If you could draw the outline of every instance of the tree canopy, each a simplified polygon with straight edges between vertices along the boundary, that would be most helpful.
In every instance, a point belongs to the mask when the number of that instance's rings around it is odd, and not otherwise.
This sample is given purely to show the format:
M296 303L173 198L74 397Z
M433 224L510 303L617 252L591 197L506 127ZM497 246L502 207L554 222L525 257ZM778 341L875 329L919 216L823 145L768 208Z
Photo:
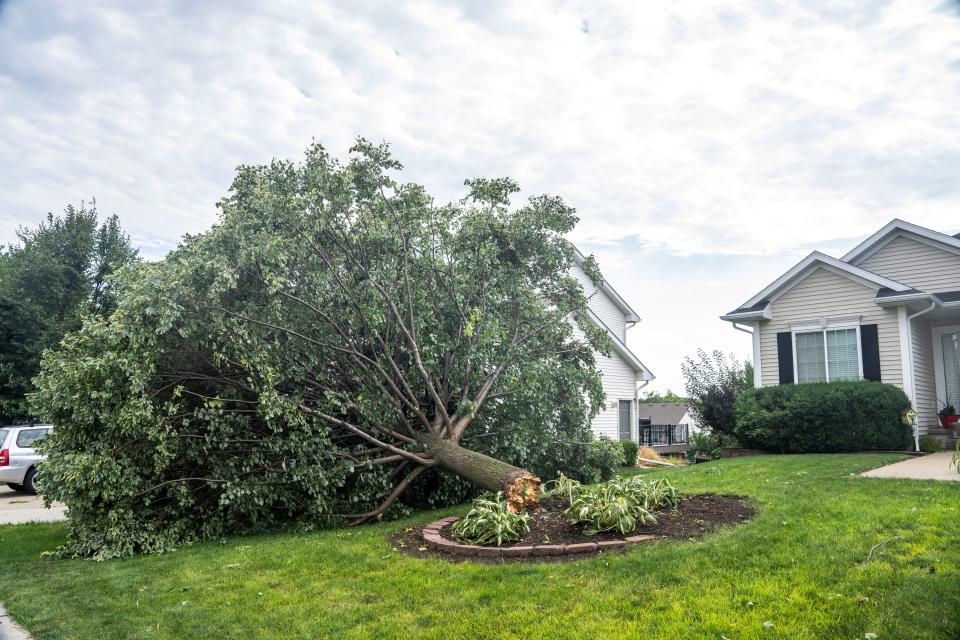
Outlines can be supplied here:
M640 403L668 403L668 404L689 402L689 397L678 395L670 389L668 389L663 393L652 391L642 392L639 397Z
M697 350L696 359L687 356L681 366L685 381L686 392L690 397L690 407L698 423L708 427L717 434L733 435L736 424L736 402L741 394L754 386L754 372L752 363L740 361L732 354L726 354L718 350L708 353L702 349Z
M590 421L604 401L594 353L611 349L606 337L588 318L584 292L570 272L575 251L563 237L576 225L576 213L555 196L537 196L512 209L509 199L519 188L511 179L470 179L462 201L437 206L421 186L394 181L401 167L387 149L360 140L346 163L337 162L320 144L308 148L304 161L240 167L228 196L220 202L221 221L207 233L189 237L162 262L137 265L121 273L117 310L107 318L94 316L45 359L34 406L59 426L45 445L51 457L40 476L47 500L64 500L70 509L71 542L63 552L103 557L163 549L187 541L296 522L306 526L389 517L418 505L439 505L461 500L480 487L514 490L518 507L526 504L540 474L592 475L582 444L591 440ZM584 269L599 282L597 265L588 258Z
M84 315L108 315L115 307L115 286L110 277L114 268L136 261L137 253L120 227L117 216L110 216L100 225L94 202L89 208L68 206L63 215L55 216L51 213L35 228L20 228L17 233L19 241L0 253L0 419L4 422L31 417L25 396L33 390L32 379L38 373L42 354L45 349L55 348L66 333L80 328Z

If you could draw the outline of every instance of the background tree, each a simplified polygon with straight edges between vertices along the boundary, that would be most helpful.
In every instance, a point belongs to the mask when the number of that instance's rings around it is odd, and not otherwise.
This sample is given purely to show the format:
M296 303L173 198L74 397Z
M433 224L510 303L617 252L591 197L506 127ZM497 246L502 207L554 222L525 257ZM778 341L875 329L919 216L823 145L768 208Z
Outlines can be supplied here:
M645 403L667 403L671 404L676 403L685 403L690 400L685 396L680 396L668 388L666 391L662 393L653 391L641 392L640 397L640 402Z
M62 216L50 215L34 229L22 228L17 232L19 242L0 253L0 420L7 421L31 417L25 395L33 390L32 379L38 373L42 353L45 349L55 348L66 333L80 328L83 314L108 314L115 305L115 292L110 277L115 266L128 264L136 259L136 253L114 215L99 225L94 202L89 208L68 206Z
M709 354L702 349L698 349L695 359L687 356L681 366L691 410L700 424L708 426L716 433L733 436L736 422L735 406L737 398L746 390L752 388L754 372L751 363L740 361L732 355L716 350Z
M377 519L421 502L435 505L465 498L467 489L503 490L517 510L535 499L539 474L582 466L577 446L592 439L589 424L604 400L594 350L609 352L610 342L587 318L584 292L570 271L575 252L564 237L576 224L575 212L556 197L540 196L513 210L508 201L518 186L509 180L468 180L465 200L437 207L420 186L396 183L388 174L401 168L386 149L359 142L345 166L316 144L302 162L240 167L229 196L221 202L222 221L208 233L188 238L161 263L141 265L124 273L117 310L107 319L93 318L46 360L36 399L38 410L59 424L46 446L51 457L43 472L47 499L61 499L70 507L71 553L105 556L164 549L181 542L295 521L312 525ZM588 259L585 269L599 282L597 266Z

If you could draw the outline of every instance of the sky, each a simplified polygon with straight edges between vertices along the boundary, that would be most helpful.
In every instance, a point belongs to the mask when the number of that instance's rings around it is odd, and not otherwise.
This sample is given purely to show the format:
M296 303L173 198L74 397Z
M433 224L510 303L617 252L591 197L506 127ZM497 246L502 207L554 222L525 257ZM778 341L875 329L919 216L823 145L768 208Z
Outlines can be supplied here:
M167 2L0 0L0 244L13 241L18 225L34 225L48 212L95 197L101 213L118 215L144 257L161 258L183 235L209 229L238 164L297 158L314 139L343 158L356 136L389 143L405 168L400 178L425 185L440 203L461 197L464 178L511 176L523 186L522 198L541 193L559 194L582 218L570 240L597 258L608 280L644 319L628 333L630 346L658 378L649 388L682 390L681 360L701 347L749 357L751 339L717 317L738 306L815 248L838 257L894 217L955 234L960 228L960 9L945 0L776 1L460 2Z

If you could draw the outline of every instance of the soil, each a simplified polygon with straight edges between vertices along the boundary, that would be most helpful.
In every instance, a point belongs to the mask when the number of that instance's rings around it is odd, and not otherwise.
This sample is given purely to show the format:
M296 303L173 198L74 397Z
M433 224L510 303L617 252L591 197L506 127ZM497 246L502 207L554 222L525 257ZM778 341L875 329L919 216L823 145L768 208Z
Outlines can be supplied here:
M582 526L570 524L562 512L567 506L565 501L558 500L544 501L539 511L531 513L530 531L518 541L509 546L552 544L570 544L622 539L626 536L651 535L668 538L687 539L703 536L719 526L745 522L754 516L754 510L742 497L722 495L704 494L685 498L676 510L666 509L654 512L657 519L657 524L636 527L635 531L622 534L616 530L589 535L585 534ZM395 533L389 540L395 550L417 557L438 557L455 561L469 559L457 555L437 552L425 546L421 535L422 526ZM542 562L549 559L543 557L510 559L496 558L491 559L471 557L470 560L483 562L526 561ZM449 525L441 529L441 537L454 540ZM561 556L552 560L570 560L585 557L581 556Z

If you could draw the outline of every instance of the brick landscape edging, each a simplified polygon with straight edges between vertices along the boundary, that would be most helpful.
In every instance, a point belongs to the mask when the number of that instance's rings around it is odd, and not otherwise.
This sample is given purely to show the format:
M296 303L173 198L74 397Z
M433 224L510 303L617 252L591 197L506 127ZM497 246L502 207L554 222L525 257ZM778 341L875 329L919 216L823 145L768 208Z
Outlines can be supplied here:
M603 550L620 549L659 538L655 535L639 535L627 536L621 539L579 543L567 545L563 544L557 545L552 544L530 545L507 547L491 547L465 544L443 537L440 532L444 527L460 519L456 515L433 522L422 529L422 536L426 546L436 551L461 555L490 558L512 558L533 556L542 557L553 557L595 553Z

